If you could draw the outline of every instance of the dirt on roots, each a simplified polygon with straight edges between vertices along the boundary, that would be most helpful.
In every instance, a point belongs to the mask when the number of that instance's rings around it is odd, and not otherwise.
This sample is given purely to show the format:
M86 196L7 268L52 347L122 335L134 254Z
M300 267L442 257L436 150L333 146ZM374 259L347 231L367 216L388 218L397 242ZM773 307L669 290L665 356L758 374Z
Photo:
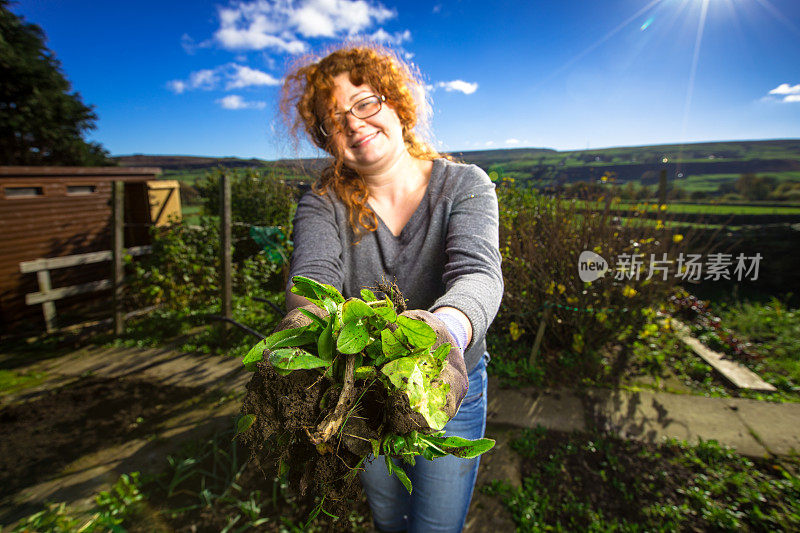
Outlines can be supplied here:
M358 474L363 458L371 452L369 440L378 438L387 423L387 399L385 389L378 381L357 380L352 394L355 400L342 425L328 441L317 445L312 443L312 434L332 414L342 391L315 370L297 370L285 376L278 375L270 364L258 363L249 385L241 413L255 415L255 422L243 436L254 464L265 473L265 482L272 483L266 473L278 471L287 476L288 483L300 497L310 501L317 497L324 497L324 509L334 514L344 513L354 501L360 499L361 487Z

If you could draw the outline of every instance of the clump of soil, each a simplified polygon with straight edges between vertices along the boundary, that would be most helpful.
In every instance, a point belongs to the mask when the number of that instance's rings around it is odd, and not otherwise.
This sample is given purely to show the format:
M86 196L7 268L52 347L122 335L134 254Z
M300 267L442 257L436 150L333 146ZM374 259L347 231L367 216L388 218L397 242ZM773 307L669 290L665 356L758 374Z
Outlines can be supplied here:
M34 485L54 475L71 462L86 454L148 434L157 423L161 421L174 405L197 395L198 389L173 386L163 386L149 382L125 379L87 378L53 391L28 402L3 407L0 411L0 499L12 494L23 488Z
M363 457L371 452L370 439L378 438L386 422L385 418L387 398L385 390L379 382L356 380L351 395L353 400L342 425L328 441L315 445L312 441L320 428L336 409L341 390L315 370L296 370L285 376L278 375L269 363L259 362L249 384L241 412L256 415L255 422L244 435L244 441L250 450L253 461L264 473L278 471L286 474L290 487L297 489L299 497L310 500L317 496L325 496L324 509L336 515L346 514L351 502L359 499L361 487L357 472Z

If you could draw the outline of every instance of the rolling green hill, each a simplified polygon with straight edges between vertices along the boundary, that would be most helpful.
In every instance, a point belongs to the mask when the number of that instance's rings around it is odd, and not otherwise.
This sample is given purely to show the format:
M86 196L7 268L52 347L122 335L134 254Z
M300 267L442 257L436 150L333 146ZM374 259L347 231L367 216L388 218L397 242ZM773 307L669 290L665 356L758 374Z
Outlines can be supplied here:
M543 148L523 148L458 152L451 153L457 160L476 164L487 170L539 187L544 187L581 181L593 182L605 175L618 184L632 182L638 185L652 185L657 183L660 172L666 169L668 178L676 185L690 191L716 191L722 183L732 183L743 173L772 176L778 181L800 181L800 139L783 140L741 141L625 147L569 151L559 151ZM156 166L164 169L164 178L175 179L191 182L204 173L217 167L236 168L271 168L294 178L313 177L326 163L326 159L305 159L273 161L227 157L220 158L166 155L154 156L138 154L114 158L123 166Z

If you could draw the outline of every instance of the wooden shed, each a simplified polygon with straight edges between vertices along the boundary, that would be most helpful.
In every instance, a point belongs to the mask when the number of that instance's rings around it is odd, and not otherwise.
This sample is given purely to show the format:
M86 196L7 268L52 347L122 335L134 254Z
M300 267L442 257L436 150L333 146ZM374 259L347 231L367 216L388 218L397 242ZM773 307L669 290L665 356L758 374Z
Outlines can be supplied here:
M124 181L125 219L124 243L127 248L149 244L149 227L171 212L180 214L177 183L154 181L161 172L159 168L95 167L0 167L0 334L9 332L13 325L14 330L44 330L42 306L26 304L26 295L40 291L42 276L30 268L21 268L21 264L40 259L60 258L77 255L111 250L111 194L113 181ZM71 286L108 278L111 266L108 261L55 269L47 273L53 288ZM109 290L69 297L58 301L59 311L109 299Z

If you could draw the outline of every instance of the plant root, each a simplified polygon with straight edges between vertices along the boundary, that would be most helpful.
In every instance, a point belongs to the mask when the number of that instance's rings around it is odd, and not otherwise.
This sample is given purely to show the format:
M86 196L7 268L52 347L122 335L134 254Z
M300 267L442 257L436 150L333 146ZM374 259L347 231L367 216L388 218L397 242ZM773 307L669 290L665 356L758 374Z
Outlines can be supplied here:
M312 434L307 428L306 431L312 444L317 445L327 442L332 436L336 434L344 422L348 413L352 408L356 398L354 371L355 361L355 354L349 354L347 356L344 374L343 386L335 409L327 415L323 421L317 426L316 431Z

